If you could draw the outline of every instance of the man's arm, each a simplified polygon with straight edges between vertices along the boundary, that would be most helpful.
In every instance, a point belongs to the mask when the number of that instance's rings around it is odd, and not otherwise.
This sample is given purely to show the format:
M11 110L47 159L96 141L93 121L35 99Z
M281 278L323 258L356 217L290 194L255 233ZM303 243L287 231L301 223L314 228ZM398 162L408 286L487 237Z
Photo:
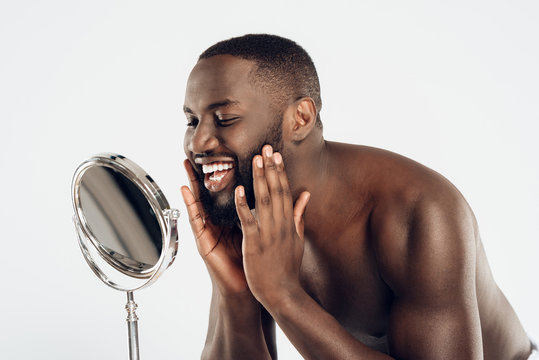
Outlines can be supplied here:
M275 329L274 322L256 299L249 293L223 297L218 290L214 285L212 295L207 336L201 359L276 359Z
M395 292L395 301L391 312L390 349L396 359L482 359L481 333L475 294L475 252L473 232L455 206L433 206L427 201L413 213L412 223L405 221L405 231L395 232L392 227L387 233L399 243L382 246L383 251L381 265L387 267L386 280ZM267 309L293 344L305 359L392 359L364 345L349 333L305 292L299 283L299 271L303 250L303 240L296 234L292 217L296 218L280 153L273 155L264 148L263 157L254 156L253 167L257 220L249 211L242 188L236 190L236 203L243 230L243 259L247 282L253 294ZM298 201L307 204L303 194ZM262 158L265 166L259 165Z
M483 359L480 321L476 293L476 225L472 212L460 194L453 187L445 187L435 191L425 192L416 200L412 209L403 216L396 216L402 223L380 227L378 255L382 276L394 292L394 301L391 309L388 336L391 354L398 359ZM408 229L404 232L396 231L395 228Z

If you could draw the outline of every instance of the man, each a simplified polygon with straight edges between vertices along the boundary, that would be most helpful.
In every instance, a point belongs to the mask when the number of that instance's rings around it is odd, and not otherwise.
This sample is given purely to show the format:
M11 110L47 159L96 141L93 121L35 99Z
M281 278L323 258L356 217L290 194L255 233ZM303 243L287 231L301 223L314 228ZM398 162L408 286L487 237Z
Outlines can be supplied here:
M439 174L407 158L379 149L324 141L319 113L322 105L317 74L309 55L293 41L270 35L248 35L218 43L201 55L188 80L184 109L187 119L184 147L187 157L185 164L192 188L182 187L182 193L198 248L211 277L213 289L207 338L202 357L210 359L276 359L275 321L305 359L528 359L532 346L516 315L492 278L473 213L457 189Z

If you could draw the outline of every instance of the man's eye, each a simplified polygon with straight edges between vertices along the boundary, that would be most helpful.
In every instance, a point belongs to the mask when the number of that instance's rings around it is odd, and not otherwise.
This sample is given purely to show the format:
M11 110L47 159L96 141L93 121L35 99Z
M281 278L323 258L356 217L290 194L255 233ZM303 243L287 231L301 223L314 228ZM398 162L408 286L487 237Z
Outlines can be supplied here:
M222 127L225 127L233 125L234 122L240 118L236 116L234 117L220 117L218 116L216 120L217 120L218 125Z
M187 126L190 127L195 127L198 123L198 119L194 118L188 118Z

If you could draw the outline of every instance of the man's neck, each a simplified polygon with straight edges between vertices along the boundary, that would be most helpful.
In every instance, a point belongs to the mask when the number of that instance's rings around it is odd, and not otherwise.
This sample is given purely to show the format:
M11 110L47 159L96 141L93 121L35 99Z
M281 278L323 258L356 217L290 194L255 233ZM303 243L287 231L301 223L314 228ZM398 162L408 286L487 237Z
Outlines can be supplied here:
M329 175L329 161L330 155L328 150L326 141L321 137L315 142L311 140L311 144L307 144L297 151L295 151L295 155L291 162L285 164L291 190L294 200L297 199L302 192L307 191L311 194L311 198L307 207L306 213L314 215L324 210L323 202L326 196L330 196L330 189L327 183Z

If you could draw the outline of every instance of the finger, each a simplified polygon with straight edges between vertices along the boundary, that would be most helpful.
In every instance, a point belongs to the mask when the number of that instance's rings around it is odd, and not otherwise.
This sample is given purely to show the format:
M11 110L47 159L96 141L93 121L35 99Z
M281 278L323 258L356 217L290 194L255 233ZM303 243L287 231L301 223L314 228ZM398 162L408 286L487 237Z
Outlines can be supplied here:
M276 170L281 189L282 195L284 219L290 219L293 213L293 202L289 185L287 175L284 168L284 164L281 153L277 152L273 154L273 159L276 166Z
M208 223L199 210L194 196L190 189L186 186L182 186L181 191L187 210L190 224L199 253L205 259L209 254L213 252L218 241L213 233L212 235L212 227L211 223Z
M186 206L192 231L195 236L198 246L198 241L205 229L204 220L197 206L195 198L190 189L186 186L181 186L181 192L184 202Z
M204 220L207 219L207 215L200 199L200 191L198 179L194 169L192 165L188 159L184 159L184 166L186 170L189 179L190 185L191 190L193 195L200 214Z
M272 226L271 222L273 217L272 210L272 200L267 185L264 169L263 159L261 155L256 155L253 159L253 184L255 196L255 201L256 213L259 220L259 223L262 228L268 228Z
M310 193L305 191L299 197L296 202L294 206L293 214L294 222L296 229L296 231L302 240L304 237L304 214L307 204L310 199Z
M263 147L262 151L264 162L264 173L272 204L273 216L274 221L277 221L283 219L283 190L279 176L278 172L277 165L274 160L273 148L269 144ZM274 225L279 226L277 223Z
M247 203L245 195L245 190L243 186L238 186L235 190L235 198L236 210L241 223L242 231L244 237L244 241L254 238L251 236L258 232L258 227L257 222L250 209Z

